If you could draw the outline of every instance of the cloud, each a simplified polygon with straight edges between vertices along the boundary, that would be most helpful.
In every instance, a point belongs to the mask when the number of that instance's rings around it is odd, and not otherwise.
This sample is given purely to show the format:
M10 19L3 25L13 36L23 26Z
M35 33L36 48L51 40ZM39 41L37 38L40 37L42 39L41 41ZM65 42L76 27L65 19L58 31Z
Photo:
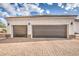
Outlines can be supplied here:
M0 11L0 16L9 17L10 15L6 12L4 12Z
M65 11L64 14L68 14L69 13Z
M14 8L8 3L4 3L0 4L0 6L2 6L6 11L7 9L7 13L8 11L12 16L16 15L16 12Z
M68 10L72 10L77 7L79 7L79 3L66 3L65 7L64 7L63 3L58 3L58 6L62 8L66 8L64 9L68 11Z
M79 4L75 3L70 3L66 4L65 10L66 9L67 10L71 9L72 10L77 7L79 7Z
M37 12L39 14L44 14L45 11L47 14L51 13L47 10L42 9L44 8L39 7L39 3L22 3L24 4L18 3L24 7L19 7L17 3L12 4L12 5L9 3L3 3L1 4L0 3L0 7L1 5L5 10L10 13L10 15L9 15L5 12L2 12L1 15L3 16L26 16L31 15L31 12ZM52 5L52 3L48 3L48 4Z
M39 14L43 14L43 12L44 10L38 6L40 5L36 3L35 4L31 3L33 4L29 3L31 4L25 3L23 5L24 7L19 8L18 4L16 3L14 3L14 6L8 3L4 3L0 4L0 6L1 6L8 12L9 12L11 16L16 16L16 15L20 16L24 16L31 15L31 12L38 12ZM5 15L7 15L6 13ZM4 16L4 15L3 14L3 16Z
M58 6L61 7L62 5L62 3L58 3Z
M45 11L47 12L45 13L50 14L50 11L48 10Z
M75 5L71 4L67 4L65 8L67 10L75 8L73 6Z
M2 17L0 17L0 21L3 22L7 27L7 21Z
M36 5L32 4L27 4L27 5L29 12L36 12L40 14L43 14L44 11L45 10Z
M44 10L45 9L40 8L38 3L33 4L35 3L23 3L23 7L18 7L16 3L15 6L16 4L16 8L17 14L16 12L17 15L26 16L31 15L31 12L37 12L39 14L43 14Z
M6 12L2 12L2 16L7 17L11 16Z
M33 3L37 6L39 6L39 3Z
M46 3L49 5L53 5L53 3Z
M27 5L24 4L24 7L18 8L17 9L17 14L19 15L20 14L22 16L26 16L30 15L29 9Z

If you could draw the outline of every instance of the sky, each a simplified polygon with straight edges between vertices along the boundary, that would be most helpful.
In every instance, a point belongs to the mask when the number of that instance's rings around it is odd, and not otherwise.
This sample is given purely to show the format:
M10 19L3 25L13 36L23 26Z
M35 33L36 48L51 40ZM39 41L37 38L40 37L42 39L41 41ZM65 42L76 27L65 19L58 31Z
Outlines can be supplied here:
M2 20L6 18L4 17L17 16L28 16L41 15L47 15L45 14L54 15L79 15L79 3L0 3L0 21L5 22L5 20Z

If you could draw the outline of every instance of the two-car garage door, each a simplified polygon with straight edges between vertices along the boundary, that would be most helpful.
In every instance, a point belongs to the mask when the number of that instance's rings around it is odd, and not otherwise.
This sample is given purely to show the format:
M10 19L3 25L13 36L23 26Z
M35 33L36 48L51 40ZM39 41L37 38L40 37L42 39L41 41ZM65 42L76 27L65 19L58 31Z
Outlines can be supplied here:
M32 28L32 32L33 38L67 38L67 25L33 25Z

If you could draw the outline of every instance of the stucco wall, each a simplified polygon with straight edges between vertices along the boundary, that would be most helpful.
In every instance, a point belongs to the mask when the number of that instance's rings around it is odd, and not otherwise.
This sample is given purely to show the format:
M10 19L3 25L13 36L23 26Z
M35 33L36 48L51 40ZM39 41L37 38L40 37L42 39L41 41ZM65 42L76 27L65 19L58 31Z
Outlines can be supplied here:
M31 20L31 24L34 25L38 24L39 25L68 25L68 29L69 35L74 35L74 18L72 17L73 18L69 17L42 17L40 18L30 18ZM71 23L71 22L73 22L72 26Z
M79 33L79 22L75 22L74 28L74 32L77 33Z
M7 19L7 23L9 23L9 25L7 27L7 33L12 35L10 36L13 37L13 25L27 25L28 21L27 20L29 19L25 18L9 18Z
M12 34L13 32L11 31L13 30L12 25L28 25L28 33L29 35L32 34L32 26L31 25L68 25L68 29L67 30L69 35L74 35L74 18L72 17L37 17L33 18L9 18L7 19L9 24L8 29L8 33ZM71 23L71 22L73 22L72 26ZM29 24L30 23L30 26ZM14 35L12 35L12 36L13 36Z
M27 20L29 19L25 18L8 18L8 23L12 25L27 25Z

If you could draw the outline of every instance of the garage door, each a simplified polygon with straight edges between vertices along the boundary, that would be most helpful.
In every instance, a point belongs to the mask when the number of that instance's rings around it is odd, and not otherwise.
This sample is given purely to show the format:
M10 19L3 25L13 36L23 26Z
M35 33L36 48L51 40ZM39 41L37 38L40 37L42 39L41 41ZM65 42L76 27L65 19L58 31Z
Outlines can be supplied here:
M26 37L27 35L27 26L23 25L14 25L13 28L13 36L16 37Z
M65 25L33 25L32 28L33 38L67 38L67 26Z

